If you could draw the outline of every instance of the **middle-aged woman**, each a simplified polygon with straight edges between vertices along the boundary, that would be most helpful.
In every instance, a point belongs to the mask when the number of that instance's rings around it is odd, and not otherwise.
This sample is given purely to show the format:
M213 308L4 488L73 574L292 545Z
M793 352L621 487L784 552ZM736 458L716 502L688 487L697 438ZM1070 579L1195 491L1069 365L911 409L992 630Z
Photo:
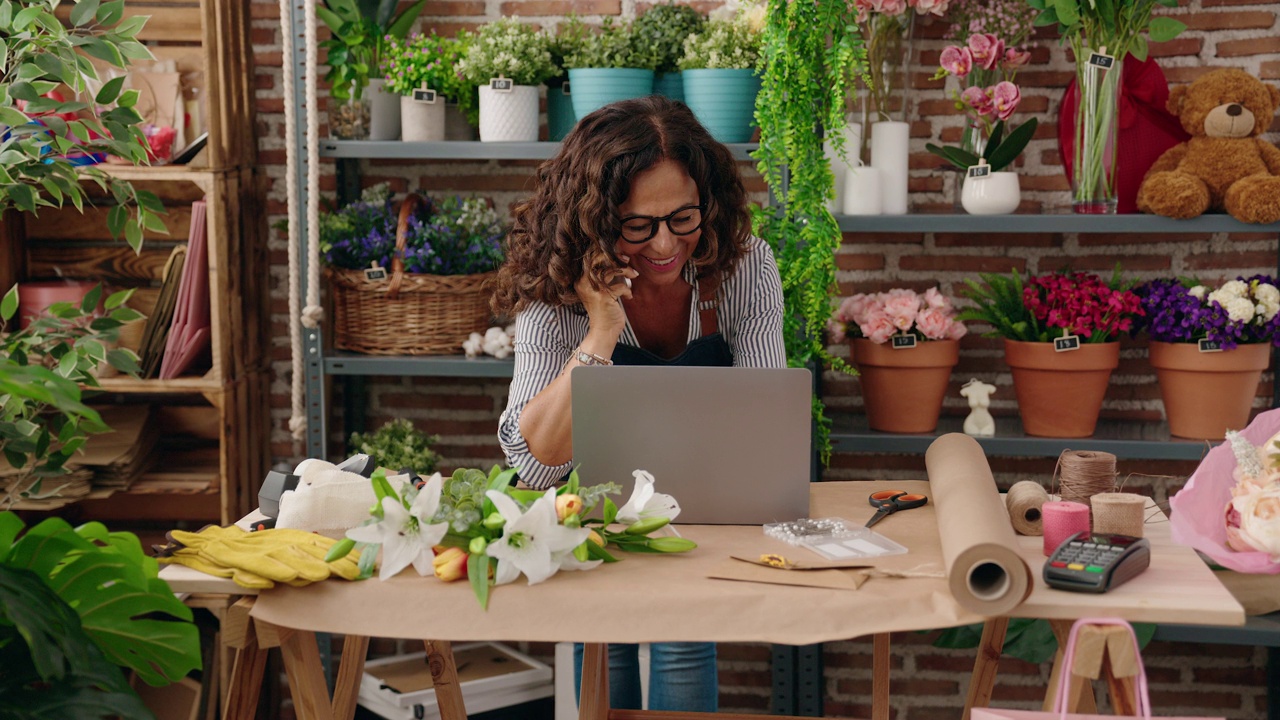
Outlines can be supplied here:
M559 153L538 169L533 197L517 206L504 265L499 272L493 307L498 317L516 313L514 377L497 435L508 461L527 485L541 490L564 478L572 467L570 371L580 365L643 365L785 367L781 283L769 245L751 235L745 191L732 154L700 125L686 105L657 96L611 104L582 118L564 141ZM710 643L653 643L651 649L649 709L715 711L717 704L715 645ZM611 707L640 708L639 676L635 645L610 645Z

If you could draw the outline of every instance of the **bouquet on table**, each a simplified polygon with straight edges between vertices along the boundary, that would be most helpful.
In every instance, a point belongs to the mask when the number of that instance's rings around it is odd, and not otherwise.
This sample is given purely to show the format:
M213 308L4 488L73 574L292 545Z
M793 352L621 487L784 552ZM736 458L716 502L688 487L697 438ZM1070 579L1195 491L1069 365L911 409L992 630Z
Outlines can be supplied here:
M437 473L424 481L411 475L388 476L380 468L371 479L377 501L366 524L347 530L346 539L336 545L330 555L340 558L353 548L372 548L360 555L361 576L371 576L377 547L383 549L379 577L386 581L411 564L420 575L433 574L446 582L467 577L480 604L486 610L491 586L512 582L523 574L530 585L542 582L561 570L589 570L617 559L607 548L638 552L665 553L688 552L697 544L681 537L651 535L679 515L680 507L673 497L655 492L653 476L641 469L634 472L635 484L631 498L620 509L607 495L621 491L616 482L582 487L575 470L562 488L540 491L513 488L514 470L501 471L496 466L487 474L475 469L458 469L448 479ZM601 508L600 517L591 517L594 509Z
M1228 442L1211 449L1184 488L1171 499L1171 534L1176 542L1193 547L1218 565L1244 573L1280 574L1280 409L1260 413L1243 431L1226 433Z
M828 328L833 342L841 342L847 338L865 338L882 345L895 335L912 334L919 340L958 340L967 333L965 326L957 318L951 300L934 287L920 293L907 289L893 289L883 293L857 294L843 300L829 321Z
M1280 292L1273 278L1262 274L1248 278L1240 277L1213 290L1191 278L1153 280L1138 287L1135 291L1141 299L1146 316L1134 330L1145 331L1155 341L1171 343L1190 343L1206 340L1219 344L1222 350L1230 350L1240 344L1280 342Z

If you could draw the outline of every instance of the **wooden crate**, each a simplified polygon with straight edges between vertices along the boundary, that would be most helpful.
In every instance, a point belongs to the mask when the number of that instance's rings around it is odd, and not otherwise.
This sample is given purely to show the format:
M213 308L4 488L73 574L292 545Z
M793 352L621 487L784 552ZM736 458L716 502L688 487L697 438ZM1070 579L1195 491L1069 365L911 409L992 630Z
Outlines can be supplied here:
M262 366L265 349L263 312L267 287L267 269L255 177L251 170L200 171L171 166L155 168L112 167L109 171L157 194L166 205L167 214L161 217L169 234L145 233L142 251L136 255L124 242L112 239L104 226L109 204L86 208L82 215L71 208L47 211L25 217L25 239L18 243L21 249L26 281L67 278L103 281L113 288L136 288L134 307L147 314L154 307L165 263L175 245L188 242L192 201L206 199L211 326L212 367L198 380L184 377L171 381L146 381L137 391L153 391L167 383L190 390L217 388ZM139 381L118 378L105 381L113 389L127 390Z
M173 60L179 72L204 76L200 92L204 108L203 126L209 130L208 146L188 167L220 169L253 165L256 155L253 121L252 55L249 37L248 3L241 0L126 0L124 17L146 16L150 18L138 36L159 60ZM56 10L65 23L69 16L71 4L66 2Z

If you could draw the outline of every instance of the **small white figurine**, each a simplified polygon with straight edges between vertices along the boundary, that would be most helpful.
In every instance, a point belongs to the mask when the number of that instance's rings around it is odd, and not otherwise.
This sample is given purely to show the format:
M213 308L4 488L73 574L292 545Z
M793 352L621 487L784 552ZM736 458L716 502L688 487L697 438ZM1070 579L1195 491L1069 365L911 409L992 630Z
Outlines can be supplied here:
M990 395L996 391L996 387L992 385L973 378L961 388L960 394L968 399L971 411L965 420L963 426L964 433L972 436L985 437L995 436L995 423L994 419L988 410L990 403Z

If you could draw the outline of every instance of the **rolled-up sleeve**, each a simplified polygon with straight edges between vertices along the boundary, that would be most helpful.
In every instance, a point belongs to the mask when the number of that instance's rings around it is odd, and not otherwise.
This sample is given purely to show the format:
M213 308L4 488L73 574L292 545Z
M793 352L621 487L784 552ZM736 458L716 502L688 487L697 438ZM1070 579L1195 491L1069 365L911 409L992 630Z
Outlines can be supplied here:
M517 316L514 349L514 369L506 408L500 417L498 439L509 465L517 469L520 479L532 488L545 489L564 477L572 466L572 462L554 466L544 465L533 456L520 430L520 422L523 411L528 402L552 382L569 359L573 346L568 340L555 311L548 305L536 302Z
M772 368L786 367L785 345L783 335L783 297L779 273L772 250L763 240L753 237L749 249L732 276L727 279L721 289L721 312L724 319L724 333L732 351L735 365L743 367Z

